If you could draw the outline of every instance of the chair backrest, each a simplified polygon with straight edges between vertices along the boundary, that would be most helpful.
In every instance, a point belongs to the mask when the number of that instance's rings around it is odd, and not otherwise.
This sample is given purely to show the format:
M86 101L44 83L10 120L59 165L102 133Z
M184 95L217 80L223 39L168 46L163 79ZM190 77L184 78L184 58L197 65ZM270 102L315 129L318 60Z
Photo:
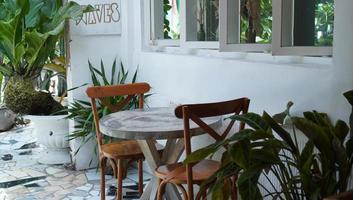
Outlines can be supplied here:
M224 132L220 134L205 123L201 118L220 116L224 115L233 114L247 113L249 107L250 101L247 97L223 102L202 104L184 105L178 106L175 110L176 117L184 119L184 133L185 147L186 155L190 155L192 151L191 146L191 139L192 135L190 133L190 119L194 122L207 133L211 136L217 141L220 141L226 138L235 123L235 120L231 120ZM193 184L194 184L192 179L193 175L192 170L192 166L197 163L193 163L191 164L186 164L186 168L188 188L188 195L189 199L193 199ZM239 128L240 130L244 129L245 125L244 123L241 123Z
M100 120L97 108L96 100L99 99L102 105L107 107L110 112L117 112L124 108L129 102L135 98L133 97L138 97L139 108L144 108L144 94L150 90L150 85L147 83L134 83L130 84L126 84L109 86L99 86L91 87L87 88L86 93L90 99L95 123L96 135L100 152L101 146L103 143L103 139L102 134L100 131L99 120ZM121 96L122 100L113 105L111 101L110 97L116 97Z

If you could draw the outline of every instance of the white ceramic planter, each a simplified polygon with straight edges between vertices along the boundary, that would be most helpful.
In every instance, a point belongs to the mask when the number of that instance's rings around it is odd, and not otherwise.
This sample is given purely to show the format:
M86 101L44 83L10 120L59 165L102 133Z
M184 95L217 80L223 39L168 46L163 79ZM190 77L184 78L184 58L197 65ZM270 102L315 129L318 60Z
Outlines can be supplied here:
M71 139L69 143L71 152L72 163L76 171L77 170L82 170L94 168L97 168L98 164L98 155L97 142L95 137L91 137L90 139L88 138L76 138L72 140ZM74 120L69 120L69 127L70 133L76 130L75 128L75 124ZM96 133L91 133L94 134Z
M63 164L71 162L71 158L69 152L69 144L68 140L69 130L69 124L67 119L64 119L66 115L50 116L37 116L29 115L25 117L31 120L31 126L33 126L35 133L37 137L37 142L45 147L45 150L38 161L43 164Z

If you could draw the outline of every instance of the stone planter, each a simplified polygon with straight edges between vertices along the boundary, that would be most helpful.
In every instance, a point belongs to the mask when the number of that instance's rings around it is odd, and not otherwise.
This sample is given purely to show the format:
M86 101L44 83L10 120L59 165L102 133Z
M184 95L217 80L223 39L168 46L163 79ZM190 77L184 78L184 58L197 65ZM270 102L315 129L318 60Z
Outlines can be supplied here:
M0 108L0 132L2 131L6 131L12 128L15 122L16 114L10 110L6 108L2 107L4 108Z
M71 163L71 158L69 152L69 141L68 143L69 127L68 120L64 119L66 115L50 116L37 116L29 115L25 117L31 120L31 125L34 129L37 138L37 142L45 147L45 149L38 161L43 164L60 164Z

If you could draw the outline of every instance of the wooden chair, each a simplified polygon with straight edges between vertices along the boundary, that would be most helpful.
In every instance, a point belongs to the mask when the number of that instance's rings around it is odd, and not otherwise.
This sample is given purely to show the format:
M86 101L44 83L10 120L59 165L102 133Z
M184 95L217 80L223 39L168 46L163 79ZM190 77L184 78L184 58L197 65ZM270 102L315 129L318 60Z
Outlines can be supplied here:
M117 85L111 86L89 87L86 91L87 95L91 98L91 103L95 122L96 132L96 137L98 141L99 153L99 162L101 170L100 184L101 196L101 200L105 200L105 169L107 160L109 160L114 172L114 174L117 178L117 199L122 200L123 163L123 160L134 160L138 162L138 179L139 181L138 186L139 194L141 195L143 191L143 164L144 156L137 142L132 140L123 140L106 144L103 143L103 137L101 131L100 133L99 116L96 104L96 99L99 99L103 105L108 107L111 112L117 112L126 106L134 97L138 96L139 102L139 108L144 108L144 94L150 90L149 84L145 83L135 83L133 84ZM124 96L125 98L116 105L112 105L108 97L114 97L116 96Z
M203 122L201 118L232 114L247 113L250 101L250 100L246 98L223 102L203 104L185 105L181 105L175 109L175 116L184 120L184 135L186 155L190 155L192 151L191 146L190 119L194 122L217 141L225 139L232 128L235 122L234 120L231 121L224 132L220 134ZM220 165L219 161L209 160L202 160L201 162L183 165L182 163L179 163L158 167L155 171L156 176L160 179L160 184L158 190L158 200L162 200L166 184L171 183L181 190L183 194L183 199L192 200L194 197L193 185L195 184L199 185L205 181L219 169ZM206 190L203 193L199 192L196 197L196 199L206 198ZM232 181L233 188L232 195L232 199L236 199L236 190L234 181ZM240 123L240 130L244 129L245 123ZM183 188L182 184L187 184L187 191Z
M353 191L348 191L337 195L324 198L324 200L353 200Z

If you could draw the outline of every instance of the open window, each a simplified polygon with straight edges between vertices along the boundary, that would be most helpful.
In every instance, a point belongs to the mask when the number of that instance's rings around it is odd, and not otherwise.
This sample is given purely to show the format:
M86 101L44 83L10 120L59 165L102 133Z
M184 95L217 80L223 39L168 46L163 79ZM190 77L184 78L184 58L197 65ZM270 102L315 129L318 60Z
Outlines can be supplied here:
M181 15L182 33L181 38L182 46L192 48L219 48L219 0L183 0L181 5L182 5Z
M148 2L145 6L145 18L150 20L145 20L145 30L147 30L147 40L150 44L158 46L175 46L179 45L180 33L180 0L148 0Z
M255 52L268 51L271 49L272 35L272 0L259 0L255 1L249 0L220 0L220 51L251 51Z
M333 34L334 26L334 0L274 0L273 6L274 18L273 44L272 51L274 55L293 55L316 56L328 56L332 55Z

